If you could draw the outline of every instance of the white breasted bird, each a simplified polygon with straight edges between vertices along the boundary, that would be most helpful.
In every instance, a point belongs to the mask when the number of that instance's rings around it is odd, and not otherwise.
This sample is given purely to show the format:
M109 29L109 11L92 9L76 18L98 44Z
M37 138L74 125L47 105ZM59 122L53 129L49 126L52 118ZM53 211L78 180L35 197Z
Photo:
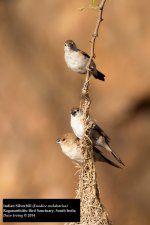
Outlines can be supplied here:
M112 150L109 144L110 140L109 138L103 130L90 118L89 119L90 127L90 131L91 139L93 143L93 146L100 146L107 150L108 151L115 157L117 161L123 165L125 165L124 164L117 154ZM74 108L72 109L71 110L71 121L70 121L72 129L76 136L80 139L83 137L84 133L83 113L79 108Z
M64 45L64 55L67 66L72 70L78 73L82 74L86 74L87 72L87 65L89 61L89 57L90 58L88 54L78 49L75 43L71 40L67 40ZM93 60L92 61L89 67L90 71L90 75L91 74L97 79L104 81L105 79L105 75L96 69L96 66Z
M80 164L84 163L83 162L83 157L81 151L80 142L79 138L78 138L72 133L68 133L61 136L63 137L57 138L56 143L60 144L62 150L65 155L68 156L71 160L75 161ZM95 161L99 161L107 163L117 168L122 168L120 167L112 161L106 158L101 152L101 151L94 147L93 149L94 159Z

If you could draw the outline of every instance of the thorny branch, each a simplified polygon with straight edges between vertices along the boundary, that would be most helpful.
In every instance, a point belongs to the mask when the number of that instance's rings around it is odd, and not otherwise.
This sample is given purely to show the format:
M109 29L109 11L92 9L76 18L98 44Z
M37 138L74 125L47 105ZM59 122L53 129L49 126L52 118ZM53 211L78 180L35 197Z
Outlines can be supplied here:
M89 113L90 105L91 103L89 95L89 88L90 70L90 66L92 61L95 57L95 46L96 38L98 37L98 33L101 23L103 20L103 11L106 1L107 0L101 0L97 8L98 10L98 15L95 28L90 41L91 45L90 56L89 61L87 65L87 72L84 84L82 90L82 97L83 97L80 103L80 108L81 108L83 112L84 130L84 136L80 141L81 147L81 151L83 155L84 161L83 165L81 168L79 176L79 182L77 191L77 195L76 197L81 199L81 223L79 224L96 224L101 225L99 224L109 225L111 224L109 220L106 212L102 205L100 200L99 191L97 183L95 167L93 156L93 148L92 143L90 137L90 132Z
M83 96L87 96L89 99L88 91L89 93L89 86L90 70L90 66L91 62L95 57L95 45L96 39L98 36L98 34L101 22L103 21L103 12L106 1L107 0L103 0L99 3L98 8L97 6L99 12L98 13L98 17L96 23L95 29L92 35L90 42L91 44L90 57L87 67L87 73L84 85L82 90L82 94Z
M107 213L104 208L101 202L99 194L99 189L97 183L95 167L93 156L93 148L92 143L90 139L90 132L89 113L90 103L91 105L89 94L89 89L90 69L90 65L92 61L95 57L95 43L97 36L98 38L98 33L100 25L103 20L103 11L106 0L101 0L100 4L95 8L98 9L98 16L94 32L92 35L90 43L91 43L91 47L90 58L87 67L87 72L84 84L82 90L82 99L80 102L80 107L83 111L84 131L84 138L80 139L81 151L83 155L84 162L79 169L79 179L78 186L76 192L76 198L80 198L80 214L81 212L80 219L80 223L67 223L64 225L74 225L78 224L83 225L111 225Z
M92 61L95 57L95 47L96 39L98 36L99 29L101 24L103 20L103 12L106 1L107 0L101 0L101 1L96 9L98 9L98 15L95 28L90 41L91 45L90 52L90 56L89 61L87 65L87 72L84 84L82 90L82 97L83 97L80 103L80 109L81 107L84 115L85 127L89 127L87 123L88 121L88 117L91 101L89 95L89 89L90 71L90 66ZM88 129L86 129L85 131L85 135L86 133L88 138L89 135L88 134ZM83 99L83 103L82 101Z

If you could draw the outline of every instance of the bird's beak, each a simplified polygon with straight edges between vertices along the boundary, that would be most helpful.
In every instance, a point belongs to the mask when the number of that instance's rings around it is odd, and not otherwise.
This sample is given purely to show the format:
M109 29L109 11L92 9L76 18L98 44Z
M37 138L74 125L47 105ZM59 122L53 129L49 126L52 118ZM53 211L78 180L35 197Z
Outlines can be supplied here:
M59 138L57 138L56 142L58 145L61 141L61 139Z
M72 108L71 113L71 115L75 116L76 114L76 110L75 112Z

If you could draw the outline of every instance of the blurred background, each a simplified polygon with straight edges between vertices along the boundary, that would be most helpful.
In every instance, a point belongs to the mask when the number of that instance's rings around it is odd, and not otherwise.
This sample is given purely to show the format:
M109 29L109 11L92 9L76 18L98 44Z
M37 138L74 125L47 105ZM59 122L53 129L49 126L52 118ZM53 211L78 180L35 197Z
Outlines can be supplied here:
M54 142L61 134L72 131L69 124L70 116L70 109L79 105L81 90L85 77L77 74L68 69L64 61L63 48L65 40L72 38L83 51L90 52L90 38L95 26L97 11L88 9L79 12L79 7L88 7L89 1L85 0L68 1L58 0L0 0L0 7L0 140L0 192L1 204L3 198L74 198L77 178L73 164L61 151L60 146ZM148 225L150 220L150 162L150 74L150 32L149 25L150 15L149 11L150 3L138 0L121 1L107 1L104 12L104 21L100 28L99 37L96 43L96 63L99 70L106 74L106 81L102 82L91 78L91 85L90 90L92 102L91 109L91 114L111 138L111 146L125 163L126 167L121 170L99 163L95 164L100 188L102 201L108 212L110 218L116 225ZM50 223L57 225L63 223Z

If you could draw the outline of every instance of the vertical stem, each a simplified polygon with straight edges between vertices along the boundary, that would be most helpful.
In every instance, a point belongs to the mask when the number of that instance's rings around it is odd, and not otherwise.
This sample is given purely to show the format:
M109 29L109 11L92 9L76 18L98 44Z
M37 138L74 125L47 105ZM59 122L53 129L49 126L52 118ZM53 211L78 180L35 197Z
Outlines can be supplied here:
M101 201L99 193L99 189L97 183L95 167L93 156L93 148L92 143L90 139L90 126L88 118L89 114L90 105L91 103L89 95L89 87L90 69L90 65L95 56L95 46L96 38L98 37L98 33L100 25L103 20L102 15L103 17L103 11L106 0L101 0L100 4L98 6L98 17L96 23L95 29L92 35L91 40L91 47L90 58L87 67L87 72L84 84L82 90L82 95L84 99L82 103L80 101L80 103L84 116L83 121L84 119L84 137L80 140L81 150L84 160L84 162L80 169L79 180L78 187L76 191L76 198L80 198L81 202L81 219L80 223L66 223L66 225L73 225L77 224L84 225L109 225L111 224L109 220L106 212L102 204L101 205Z
M87 96L90 102L89 94L88 96L89 90L89 84L90 72L90 68L89 68L92 61L95 57L95 48L96 38L98 37L98 33L100 26L100 25L103 20L103 12L106 1L107 0L102 0L98 6L98 15L96 23L95 29L93 33L90 41L91 45L90 52L90 56L89 61L87 65L87 72L84 84L82 90L82 94L83 96Z

